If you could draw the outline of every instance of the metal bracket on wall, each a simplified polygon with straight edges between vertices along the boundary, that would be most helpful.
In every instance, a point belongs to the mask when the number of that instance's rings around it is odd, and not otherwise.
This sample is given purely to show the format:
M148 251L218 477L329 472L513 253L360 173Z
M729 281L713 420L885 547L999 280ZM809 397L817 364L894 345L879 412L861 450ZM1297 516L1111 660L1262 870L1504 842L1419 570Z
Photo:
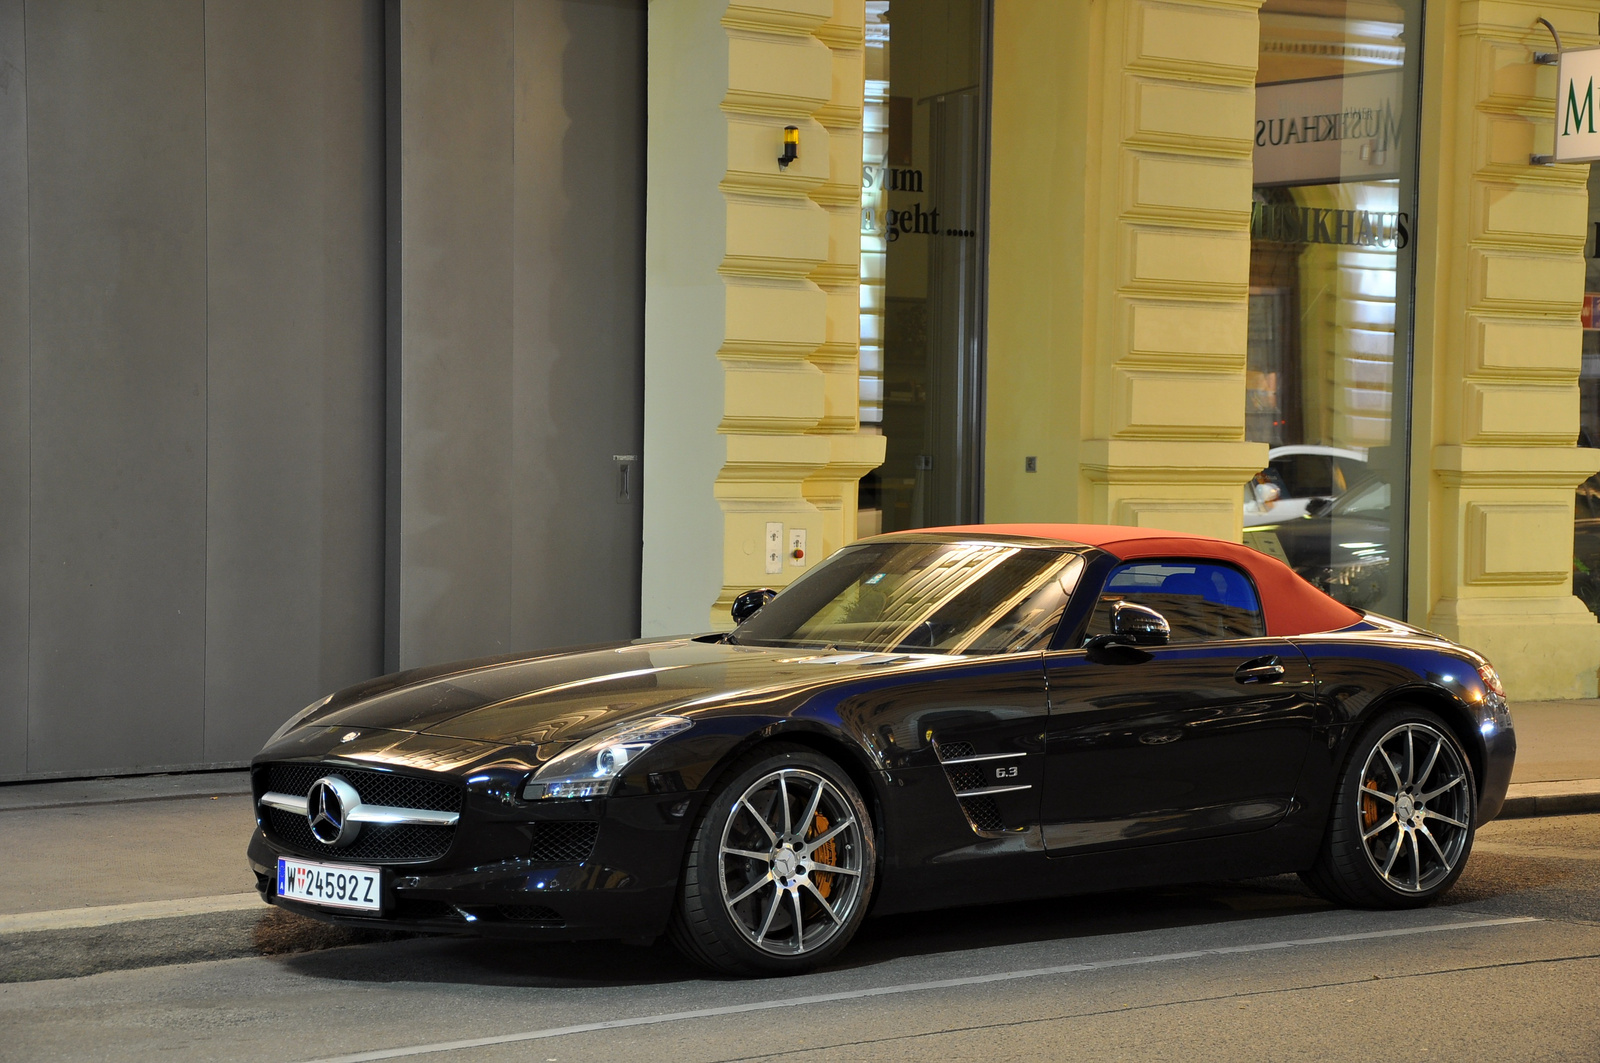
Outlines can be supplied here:
M1540 65L1554 66L1559 64L1559 59L1562 47L1558 32L1550 21L1541 16L1537 18L1536 22L1543 25L1551 34L1555 42L1556 52L1546 52L1534 51L1532 58L1533 63ZM1556 162L1553 154L1529 154L1529 164L1533 166L1552 166Z
M615 501L619 504L628 504L633 501L636 493L634 467L638 460L637 455L611 455L617 469L617 490Z
M1534 63L1540 65L1557 65L1562 47L1559 35L1552 23L1542 16L1537 18L1536 22L1543 25L1551 34L1555 42L1556 52L1545 52L1535 51L1532 58Z

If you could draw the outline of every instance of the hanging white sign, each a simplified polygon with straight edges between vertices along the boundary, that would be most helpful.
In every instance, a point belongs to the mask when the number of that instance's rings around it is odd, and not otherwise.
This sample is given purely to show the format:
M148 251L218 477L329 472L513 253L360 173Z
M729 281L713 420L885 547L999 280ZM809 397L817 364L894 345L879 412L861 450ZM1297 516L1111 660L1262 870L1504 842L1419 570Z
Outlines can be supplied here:
M1561 51L1558 65L1555 138L1555 162L1581 162L1600 161L1600 126L1595 109L1600 96L1596 84L1600 79L1600 48Z

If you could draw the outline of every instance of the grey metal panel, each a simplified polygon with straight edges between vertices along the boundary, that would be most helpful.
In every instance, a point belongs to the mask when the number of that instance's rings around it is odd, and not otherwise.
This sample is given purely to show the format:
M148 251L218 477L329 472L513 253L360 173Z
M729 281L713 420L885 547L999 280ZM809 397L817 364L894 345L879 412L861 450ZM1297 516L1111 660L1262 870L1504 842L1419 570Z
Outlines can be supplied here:
M0 777L22 774L26 768L28 691L29 354L26 126L26 68L23 42L24 0L0 0Z
M398 372L398 409L391 407L389 446L398 454L398 566L392 652L401 665L507 651L521 643L511 632L512 354L512 177L513 155L512 6L509 0L399 0L388 12L401 23L390 39L389 64L400 64L391 96L391 130L398 129L398 199L390 233L397 233L398 276L389 293L400 299L398 328L389 334L391 387Z
M646 6L643 0L519 0L516 10L516 263L513 521L513 614L516 632L533 648L624 638L638 634L642 512L640 479L643 413L643 278ZM621 466L613 457L632 455L629 502L618 502Z
M26 21L31 268L31 558L30 773L189 764L202 762L206 468L204 16L198 0L150 0L138 5L71 3L29 5Z
M326 692L381 670L383 274L381 7L374 1L290 0L265 6L250 0L209 0L206 8L209 375L205 759L212 762L247 759L289 713Z

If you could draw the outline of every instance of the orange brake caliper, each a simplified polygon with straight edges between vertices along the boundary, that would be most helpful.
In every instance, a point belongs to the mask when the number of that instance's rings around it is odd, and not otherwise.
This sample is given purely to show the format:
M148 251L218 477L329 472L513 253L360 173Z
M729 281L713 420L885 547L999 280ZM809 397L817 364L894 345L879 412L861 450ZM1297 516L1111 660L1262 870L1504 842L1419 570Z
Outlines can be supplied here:
M1369 787L1374 789L1376 785L1374 780L1363 780L1362 787L1363 795L1361 799L1361 819L1363 830L1369 830L1377 824L1380 815L1378 801L1369 793Z
M837 850L837 840L830 840L815 850L813 857L817 862L836 866ZM819 894L825 899L830 895L833 882L833 872L817 872L811 877ZM813 823L812 837L818 837L827 831L830 822L820 813L816 813Z

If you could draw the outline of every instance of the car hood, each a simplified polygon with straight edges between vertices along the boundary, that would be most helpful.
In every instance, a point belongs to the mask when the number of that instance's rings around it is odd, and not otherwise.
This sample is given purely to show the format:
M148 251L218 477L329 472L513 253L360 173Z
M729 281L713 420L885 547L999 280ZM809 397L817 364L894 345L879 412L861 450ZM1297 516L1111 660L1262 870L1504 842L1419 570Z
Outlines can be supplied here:
M951 660L939 655L823 652L793 648L749 647L684 639L463 666L458 670L438 672L364 696L337 696L324 708L308 716L299 726L386 730L505 745L537 745L581 740L619 719L733 703L759 704L799 690L889 668L916 668Z

